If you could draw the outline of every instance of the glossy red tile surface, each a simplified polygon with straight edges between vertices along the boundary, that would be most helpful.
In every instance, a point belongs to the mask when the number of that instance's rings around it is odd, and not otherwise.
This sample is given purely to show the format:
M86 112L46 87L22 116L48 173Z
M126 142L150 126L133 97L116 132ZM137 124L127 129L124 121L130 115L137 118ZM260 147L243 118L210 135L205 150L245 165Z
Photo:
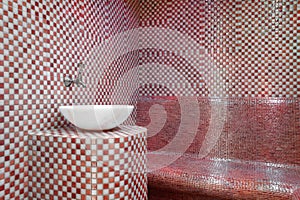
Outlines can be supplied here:
M185 131L190 127L186 125L181 120L188 116L182 116L183 111L180 104L179 97L139 97L137 113L137 124L148 127L148 158L149 198L157 199L160 195L162 199L172 198L177 199L189 198L194 199L208 198L224 199L295 199L300 182L299 161L300 132L299 127L299 104L298 99L275 98L210 98L197 98L197 102L200 113L195 120L199 122L196 135L190 135L192 142L186 143L187 139L175 140L176 136L180 134L179 127L186 126ZM209 130L213 119L217 117L212 115L213 107L218 107L225 104L225 112L218 113L226 116L222 129L216 140L211 139ZM207 154L203 154L203 147L211 145ZM163 151L161 150L170 145L174 147ZM194 102L193 98L185 98L186 101ZM168 190L168 193L161 194L160 192ZM187 147L182 150L182 146ZM189 113L193 116L194 112Z
M150 199L156 199L155 196L160 196L160 192L164 191L164 199L168 199L168 194L175 196L174 199L182 199L186 198L195 199L200 199L205 196L208 199L294 199L298 199L297 192L300 186L299 167L283 166L258 162L248 162L235 160L217 159L200 159L193 155L185 155L171 164L159 170L148 173L149 186L150 190L150 198L152 194L155 197ZM152 161L161 162L160 159L164 159L169 154L163 155L157 154L153 155L149 152L148 156L156 157ZM173 193L178 194L177 198Z

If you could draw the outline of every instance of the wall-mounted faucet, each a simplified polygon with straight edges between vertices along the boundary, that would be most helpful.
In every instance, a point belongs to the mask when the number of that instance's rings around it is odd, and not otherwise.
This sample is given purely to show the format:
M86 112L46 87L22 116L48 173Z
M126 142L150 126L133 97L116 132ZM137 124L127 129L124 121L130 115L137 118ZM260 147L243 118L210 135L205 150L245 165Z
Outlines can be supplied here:
M77 75L78 76L74 79L72 79L68 76L64 77L63 81L65 86L68 87L69 87L73 84L71 83L75 83L77 86L81 86L85 88L86 86L84 82L82 80L82 76L84 65L85 67L84 62L83 64L82 62L78 64L79 69Z

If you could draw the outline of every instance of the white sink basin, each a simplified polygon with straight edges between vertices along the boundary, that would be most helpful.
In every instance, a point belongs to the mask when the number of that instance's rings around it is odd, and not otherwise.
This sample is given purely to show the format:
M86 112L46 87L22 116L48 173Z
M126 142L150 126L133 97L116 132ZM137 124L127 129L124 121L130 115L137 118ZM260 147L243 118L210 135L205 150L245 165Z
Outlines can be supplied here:
M59 106L59 110L67 120L79 128L89 130L106 130L111 129L116 127L125 121L129 116L133 110L134 106L130 105L78 105L74 106Z

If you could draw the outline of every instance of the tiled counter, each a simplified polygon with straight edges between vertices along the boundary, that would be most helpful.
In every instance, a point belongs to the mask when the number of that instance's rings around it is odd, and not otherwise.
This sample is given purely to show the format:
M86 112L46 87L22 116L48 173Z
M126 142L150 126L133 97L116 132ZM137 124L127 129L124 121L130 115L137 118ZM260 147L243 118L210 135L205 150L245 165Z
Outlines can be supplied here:
M29 199L43 199L47 200L54 199L64 199L69 200L78 199L82 200L95 199L99 200L102 199L138 199L147 199L146 149L146 129L138 126L123 126L112 131L96 132L92 132L80 131L73 127L69 127L39 132L34 132L29 135Z

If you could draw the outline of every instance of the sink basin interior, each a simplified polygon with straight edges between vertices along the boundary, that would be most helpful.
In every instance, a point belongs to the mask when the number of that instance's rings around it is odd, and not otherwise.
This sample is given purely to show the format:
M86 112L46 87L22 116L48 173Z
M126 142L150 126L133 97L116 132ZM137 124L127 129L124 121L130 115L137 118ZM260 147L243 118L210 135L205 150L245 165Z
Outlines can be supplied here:
M67 120L79 128L89 130L108 130L116 127L124 122L129 116L133 110L134 106L130 105L75 105L73 106L59 106L59 110Z

